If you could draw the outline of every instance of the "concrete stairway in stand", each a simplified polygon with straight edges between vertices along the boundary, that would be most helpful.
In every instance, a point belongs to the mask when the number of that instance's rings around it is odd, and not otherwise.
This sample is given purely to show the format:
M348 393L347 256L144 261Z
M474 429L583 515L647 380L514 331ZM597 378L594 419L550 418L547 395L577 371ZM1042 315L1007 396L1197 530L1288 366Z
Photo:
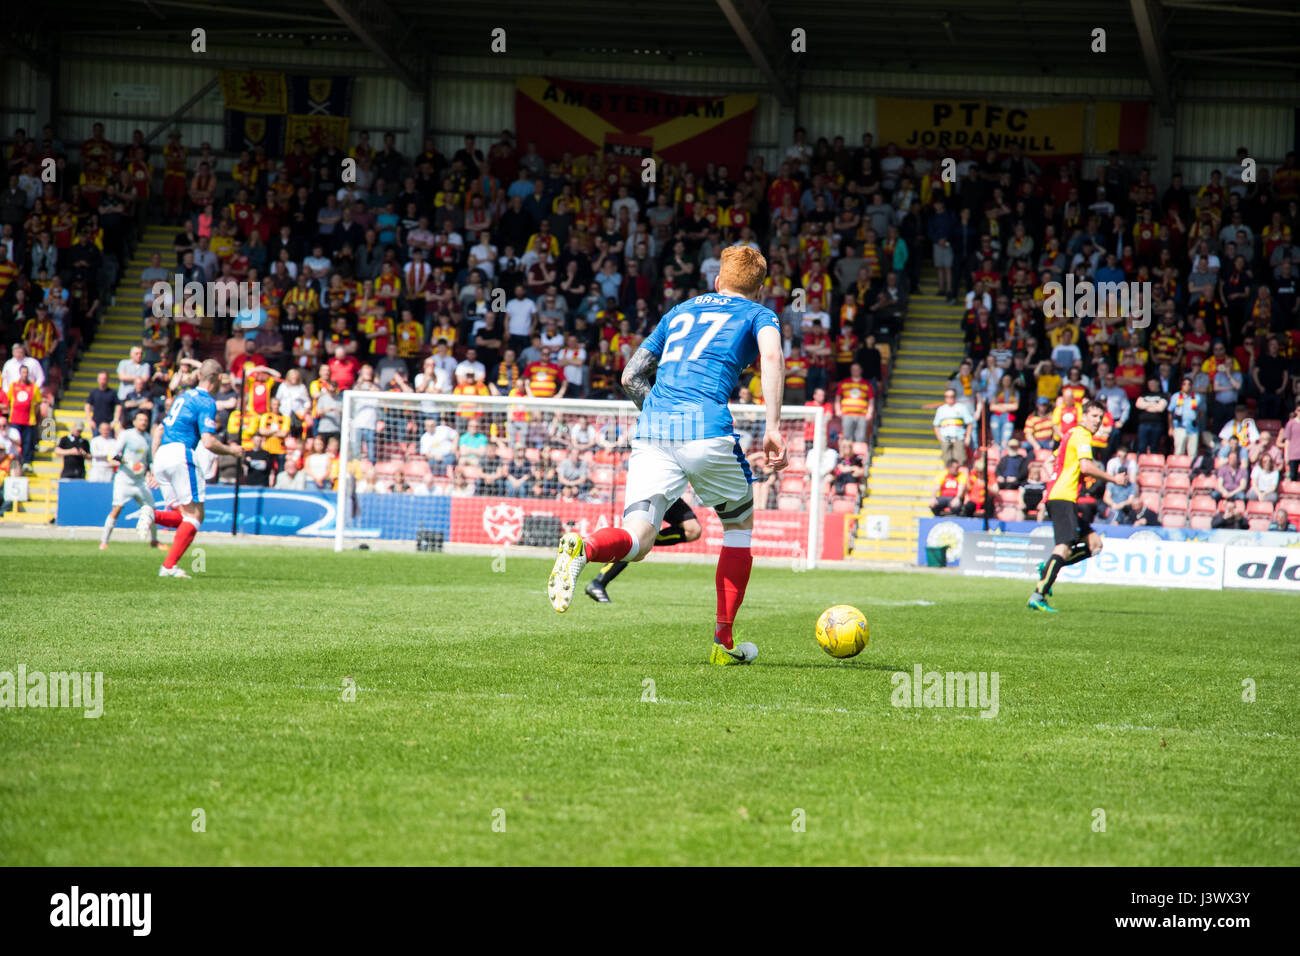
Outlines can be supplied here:
M868 489L860 511L850 557L898 563L914 564L917 552L918 518L929 515L927 504L942 468L933 429L934 409L922 406L941 402L945 386L965 354L961 328L961 307L948 304L934 292L935 284L933 269L922 275L921 290L912 295L898 353L894 356L887 397L881 413L882 421L867 480ZM888 538L867 538L869 516L886 516L890 522Z
M57 514L58 484L63 461L53 453L58 440L68 433L71 425L79 421L85 426L85 398L95 385L97 373L102 370L109 372L111 384L116 385L116 369L119 362L128 356L130 348L142 342L142 305L141 276L154 252L162 253L164 265L175 261L173 242L175 229L155 224L148 227L131 260L126 263L113 303L107 307L92 346L83 353L77 370L72 373L54 412L56 427L54 436L40 442L34 462L35 473L29 483L29 501L4 514L0 521L33 524L53 523ZM82 433L89 440L93 435L87 430Z

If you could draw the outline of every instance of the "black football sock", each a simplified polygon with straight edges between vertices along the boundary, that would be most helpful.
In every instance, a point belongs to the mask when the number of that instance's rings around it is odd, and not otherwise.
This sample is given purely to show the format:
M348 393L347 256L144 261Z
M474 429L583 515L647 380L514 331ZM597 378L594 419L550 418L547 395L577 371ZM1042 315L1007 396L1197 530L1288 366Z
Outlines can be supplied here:
M1081 542L1075 544L1072 549L1070 554L1064 559L1063 566L1070 566L1091 557L1091 551L1089 547L1086 543Z
M616 561L605 565L597 577L594 582L603 588L613 581L623 569L627 567L628 562L622 561Z
M1050 591L1059 572L1065 566L1065 561L1058 555L1053 553L1046 562L1043 573L1038 585L1037 594L1044 595Z
M655 540L655 546L673 546L685 542L685 532L683 528L680 524L674 524L660 530Z

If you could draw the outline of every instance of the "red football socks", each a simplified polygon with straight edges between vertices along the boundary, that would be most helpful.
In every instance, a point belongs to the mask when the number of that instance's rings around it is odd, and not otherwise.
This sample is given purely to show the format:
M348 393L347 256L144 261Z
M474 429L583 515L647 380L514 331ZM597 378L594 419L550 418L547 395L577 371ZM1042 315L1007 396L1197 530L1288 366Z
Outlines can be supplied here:
M715 580L717 595L717 626L715 630L715 639L729 650L733 647L732 628L736 614L743 601L752 566L752 549L748 547L724 547L720 551Z
M170 528L177 528L181 523L183 515L179 510L173 509L171 510L161 510L155 512L154 520L157 525Z
M608 527L596 531L585 540L584 547L585 554L588 562L607 563L623 559L631 552L635 542L631 534L622 528Z
M197 531L196 527L190 522L182 522L179 527L166 557L162 566L169 569L176 565L194 539Z

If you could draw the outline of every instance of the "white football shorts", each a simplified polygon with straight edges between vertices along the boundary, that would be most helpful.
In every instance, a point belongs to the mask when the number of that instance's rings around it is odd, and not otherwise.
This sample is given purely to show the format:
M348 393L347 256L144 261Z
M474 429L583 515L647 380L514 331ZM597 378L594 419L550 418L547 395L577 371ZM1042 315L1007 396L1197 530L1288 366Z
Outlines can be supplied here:
M114 476L112 488L112 507L124 506L130 502L135 501L143 508L153 508L154 500L151 492L147 486L142 471L140 479L132 477L124 464Z
M651 525L658 528L668 507L684 493L689 483L703 506L718 510L723 520L739 520L752 510L750 485L753 480L752 471L736 439L729 435L688 441L657 443L636 439L631 442L632 453L629 460L625 515L644 514Z
M173 442L161 446L154 458L153 469L164 501L169 508L180 504L203 503L205 496L206 481L200 466L196 464L194 452L181 443Z

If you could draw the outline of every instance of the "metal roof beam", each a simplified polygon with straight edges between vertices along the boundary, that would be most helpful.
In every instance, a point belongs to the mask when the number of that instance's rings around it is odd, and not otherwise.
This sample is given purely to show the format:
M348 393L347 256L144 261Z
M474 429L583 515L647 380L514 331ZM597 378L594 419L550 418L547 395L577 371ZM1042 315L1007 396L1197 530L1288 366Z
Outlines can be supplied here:
M1209 2L1191 2L1191 0L1162 0L1164 6L1173 9L1195 10L1278 17L1300 18L1300 10L1292 10L1272 8L1262 8L1229 3Z
M1174 111L1170 80L1165 59L1161 34L1160 12L1151 0L1130 0L1132 15L1137 32L1149 81L1155 96L1158 111L1162 117L1173 117Z
M426 93L425 70L415 59L403 56L400 51L406 41L411 40L414 32L410 21L404 21L382 0L324 0L325 5L347 26L358 39L393 70L409 90L421 94Z
M793 106L795 101L793 86L788 79L788 71L784 69L786 44L782 42L764 5L756 0L716 0L717 4L756 66L763 75L783 106Z

